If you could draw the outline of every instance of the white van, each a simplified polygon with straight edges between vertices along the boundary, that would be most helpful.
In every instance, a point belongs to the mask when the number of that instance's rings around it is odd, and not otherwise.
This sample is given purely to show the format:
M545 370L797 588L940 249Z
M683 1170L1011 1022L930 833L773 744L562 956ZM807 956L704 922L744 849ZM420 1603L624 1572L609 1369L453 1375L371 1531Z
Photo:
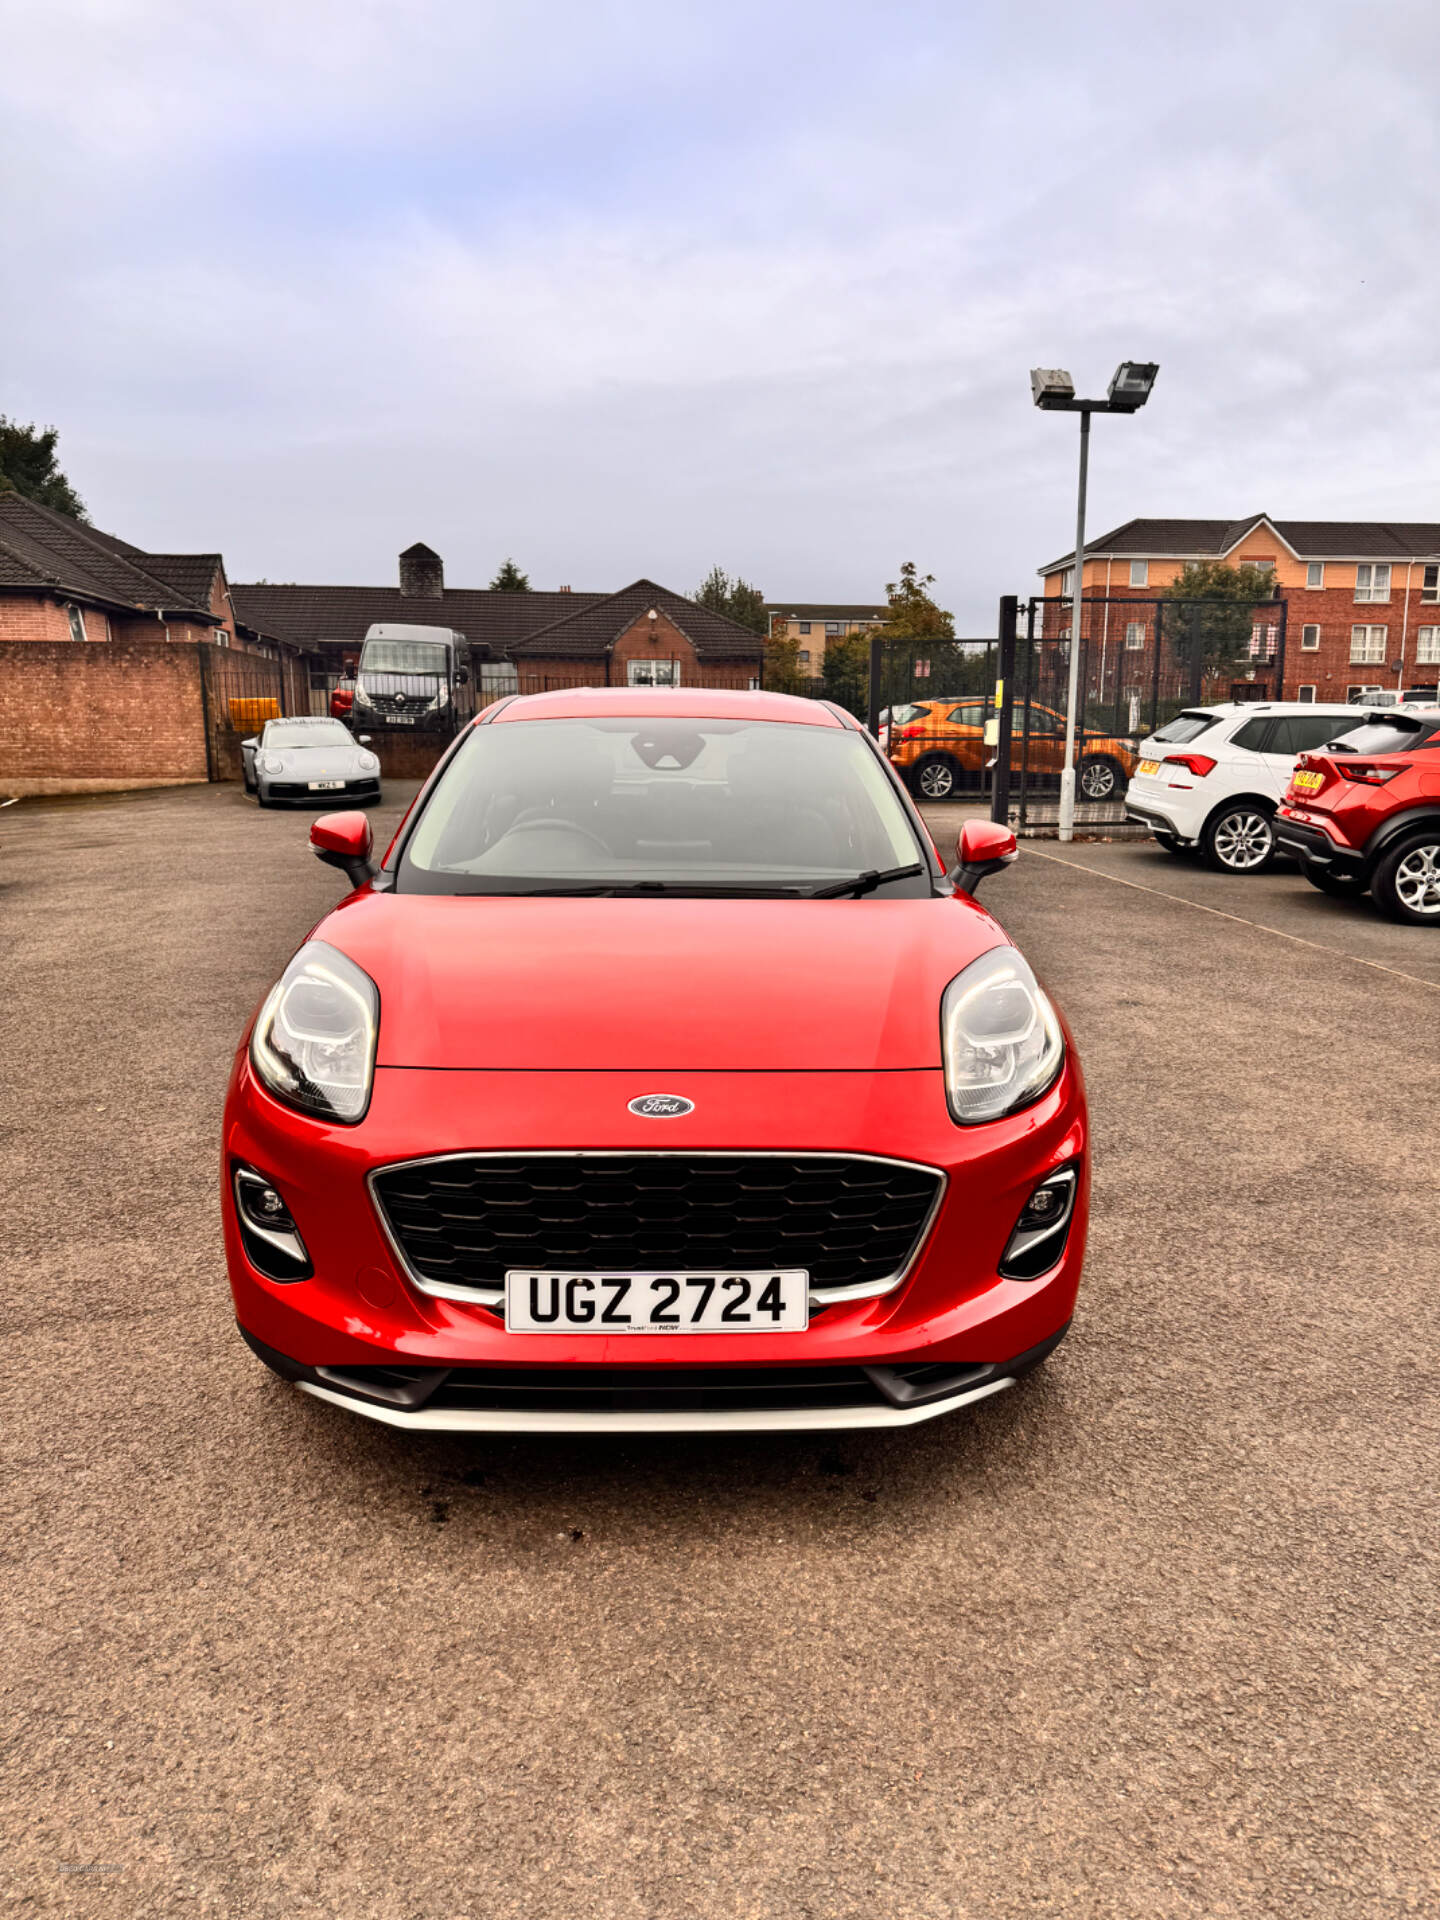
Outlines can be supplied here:
M398 623L374 623L368 628L358 660L351 714L352 727L399 726L436 729L452 729L457 713L456 688L469 683L465 636L448 628Z

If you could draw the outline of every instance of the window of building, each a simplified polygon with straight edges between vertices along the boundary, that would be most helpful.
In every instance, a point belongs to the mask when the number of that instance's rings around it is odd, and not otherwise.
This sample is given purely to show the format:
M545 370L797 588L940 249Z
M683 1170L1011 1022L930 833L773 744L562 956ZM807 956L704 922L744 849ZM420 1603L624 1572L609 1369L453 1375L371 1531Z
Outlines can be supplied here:
M668 686L677 687L681 684L680 661L673 659L632 659L627 664L627 681L630 686Z
M1417 631L1416 663L1433 664L1440 663L1440 626L1420 626Z
M1061 594L1066 597L1073 595L1075 578L1074 567L1062 570L1061 579Z
M1259 571L1274 573L1276 563L1273 557L1252 558L1243 563Z
M801 649L798 653L798 662L802 665L809 665L811 660L811 652L807 649Z
M1278 629L1275 624L1253 624L1249 648L1249 657L1256 659L1272 660L1275 656L1278 646Z
M1318 624L1307 624L1302 626L1301 635L1301 644L1302 650L1313 651L1319 649L1321 629Z
M811 623L808 621L798 621L798 631L800 635L808 636L811 631Z
M825 622L825 630L827 634L839 634L841 630L841 626L839 622L835 621Z
M1421 596L1422 602L1433 603L1440 602L1440 564L1428 564L1423 567Z
M1297 700L1302 703L1314 703L1316 696L1316 685L1300 685L1297 690Z
M1351 630L1351 639L1349 659L1351 663L1383 663L1386 657L1387 626L1382 625L1354 625Z
M1323 589L1324 585L1325 565L1320 562L1309 562L1307 566L1306 585L1307 589L1314 590Z
M1384 602L1389 600L1391 567L1387 564L1359 564L1356 571L1355 601L1360 602Z
M71 605L67 609L71 641L84 642L87 637L83 610L77 606Z
M1148 585L1148 561L1130 561L1129 576L1129 583L1131 587L1143 587Z
M1146 637L1146 628L1144 622L1130 622L1126 624L1124 645L1127 650L1143 650Z

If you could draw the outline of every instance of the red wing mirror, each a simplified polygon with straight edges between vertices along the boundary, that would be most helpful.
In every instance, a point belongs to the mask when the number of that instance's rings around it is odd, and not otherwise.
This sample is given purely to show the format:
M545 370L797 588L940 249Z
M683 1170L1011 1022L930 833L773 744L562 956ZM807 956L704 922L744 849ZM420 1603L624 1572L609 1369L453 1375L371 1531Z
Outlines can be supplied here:
M362 811L326 814L313 821L310 832L311 849L321 861L344 871L354 887L358 888L374 876L370 861L373 839L370 821Z
M971 819L964 822L957 841L957 870L954 876L955 891L973 894L980 881L992 873L998 872L1017 858L1018 849L1015 834L1007 827L985 819Z

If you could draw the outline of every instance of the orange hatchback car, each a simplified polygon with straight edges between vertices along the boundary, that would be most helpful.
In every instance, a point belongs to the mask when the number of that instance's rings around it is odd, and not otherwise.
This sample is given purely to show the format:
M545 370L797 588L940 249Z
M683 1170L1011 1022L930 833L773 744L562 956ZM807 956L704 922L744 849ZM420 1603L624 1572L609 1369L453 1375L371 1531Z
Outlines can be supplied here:
M983 740L988 703L973 696L964 700L933 700L893 708L884 742L890 760L920 799L940 801L979 787L994 749ZM1085 729L1079 739L1077 797L1096 802L1121 798L1136 764L1136 754L1130 741ZM1065 718L1062 712L1032 702L1029 707L1028 773L1059 776L1064 764ZM1017 702L1012 715L1012 763L1021 767L1026 728L1026 707Z

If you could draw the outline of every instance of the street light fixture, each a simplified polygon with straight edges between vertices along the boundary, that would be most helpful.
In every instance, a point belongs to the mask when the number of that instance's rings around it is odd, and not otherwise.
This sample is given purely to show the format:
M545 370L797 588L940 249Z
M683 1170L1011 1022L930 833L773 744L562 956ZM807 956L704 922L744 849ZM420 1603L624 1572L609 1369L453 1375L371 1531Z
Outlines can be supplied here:
M1073 839L1075 796L1075 744L1083 586L1085 518L1090 419L1093 413L1132 414L1146 403L1159 370L1156 363L1124 362L1116 369L1105 400L1077 399L1071 374L1062 369L1031 369L1032 396L1036 406L1046 411L1071 411L1080 413L1080 456L1074 561L1064 768L1061 778L1058 837L1064 842Z

